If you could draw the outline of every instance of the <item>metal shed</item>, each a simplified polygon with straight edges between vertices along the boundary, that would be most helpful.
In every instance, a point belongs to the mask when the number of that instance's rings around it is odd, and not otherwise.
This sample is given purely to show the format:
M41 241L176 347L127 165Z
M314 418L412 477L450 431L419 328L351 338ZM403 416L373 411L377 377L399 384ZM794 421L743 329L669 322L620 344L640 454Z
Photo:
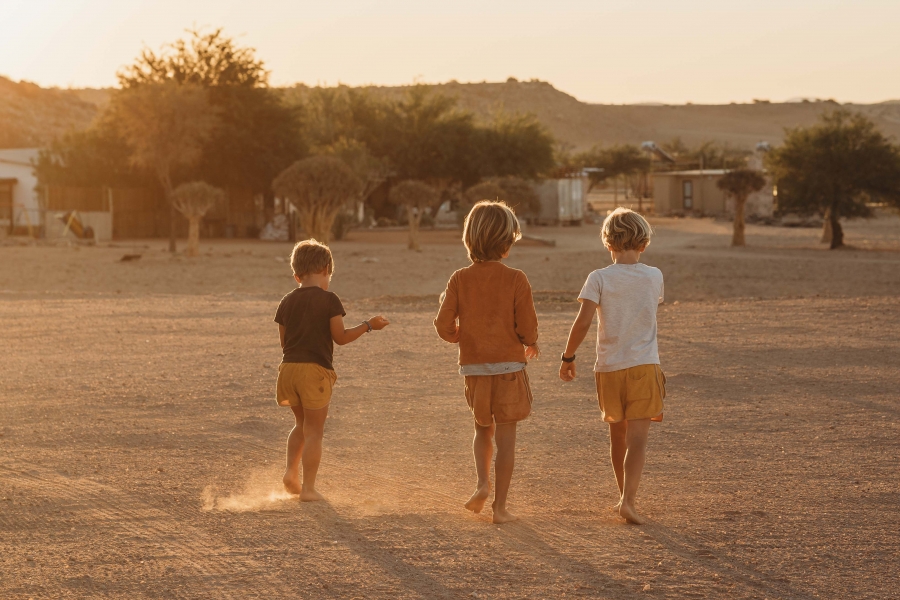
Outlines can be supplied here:
M548 179L536 184L535 189L540 200L541 210L536 220L539 224L579 224L583 223L586 190L588 186L585 177L571 177L570 178Z

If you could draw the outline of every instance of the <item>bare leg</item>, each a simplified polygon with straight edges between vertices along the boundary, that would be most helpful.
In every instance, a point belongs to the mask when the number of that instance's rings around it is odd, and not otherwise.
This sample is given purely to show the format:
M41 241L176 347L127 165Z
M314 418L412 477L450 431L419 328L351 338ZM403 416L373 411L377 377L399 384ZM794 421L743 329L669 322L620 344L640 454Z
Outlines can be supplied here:
M627 421L622 421L617 423L609 423L610 445L610 457L615 476L616 481L619 491L619 500L615 508L617 512L621 504L624 487L624 463L627 446L626 441Z
M299 472L301 457L304 446L303 423L304 425L303 410L301 406L292 406L291 408L295 417L295 425L288 436L287 445L286 468L283 478L284 487L287 492L297 495L301 494L301 484Z
M626 439L627 449L624 461L624 476L622 502L618 513L629 522L641 525L644 521L635 510L635 498L639 485L646 456L646 448L651 419L628 420Z
M497 455L495 463L495 471L496 485L494 501L492 505L493 511L493 523L504 523L516 520L516 516L512 515L506 508L508 491L510 486L515 460L516 423L496 424L496 431Z
M481 512L490 493L490 468L493 450L494 425L486 427L480 426L476 421L475 426L475 434L473 442L473 452L477 475L477 485L476 490L464 507L476 513Z
M304 409L303 435L305 443L302 453L303 481L300 496L301 501L315 501L324 500L323 496L315 490L315 482L322 454L322 443L325 423L328 411L328 406L320 409L312 410Z

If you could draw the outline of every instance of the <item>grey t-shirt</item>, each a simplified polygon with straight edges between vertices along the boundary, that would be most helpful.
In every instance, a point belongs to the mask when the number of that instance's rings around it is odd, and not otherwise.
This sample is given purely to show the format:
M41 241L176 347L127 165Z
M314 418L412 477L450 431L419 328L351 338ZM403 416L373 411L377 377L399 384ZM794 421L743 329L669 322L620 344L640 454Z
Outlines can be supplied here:
M603 269L598 269L589 275L579 295L579 300L586 299L598 304L599 325L597 335L597 357L594 372L610 372L645 364L659 364L657 337L657 308L664 298L663 276L660 270L641 263L633 264L613 264Z

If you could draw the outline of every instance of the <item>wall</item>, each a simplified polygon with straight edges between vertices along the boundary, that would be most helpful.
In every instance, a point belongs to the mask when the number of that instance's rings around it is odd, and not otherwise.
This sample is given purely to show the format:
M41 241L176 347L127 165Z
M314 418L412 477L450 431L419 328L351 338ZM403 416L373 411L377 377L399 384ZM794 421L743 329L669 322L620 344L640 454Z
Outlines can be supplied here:
M32 160L36 160L38 155L38 149L5 149L0 151L0 178L17 178L17 182L13 187L13 222L16 232L26 232L29 221L35 229L39 228L41 223L41 214L38 194L35 190L37 184L37 180L33 173Z

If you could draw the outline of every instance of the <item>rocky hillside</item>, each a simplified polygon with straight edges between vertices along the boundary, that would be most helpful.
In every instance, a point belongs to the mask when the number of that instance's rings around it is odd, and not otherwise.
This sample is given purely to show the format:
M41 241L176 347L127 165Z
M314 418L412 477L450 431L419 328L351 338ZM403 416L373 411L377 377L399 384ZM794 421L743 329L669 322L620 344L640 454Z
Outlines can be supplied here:
M38 147L49 143L53 138L70 130L86 129L99 111L95 104L81 100L75 92L68 90L46 89L27 82L17 83L0 76L0 148Z
M485 120L498 110L535 114L561 143L575 149L583 149L595 144L634 143L651 140L661 143L679 137L688 145L711 141L748 149L763 140L776 144L781 140L785 127L812 125L823 112L837 108L837 104L831 101L713 105L605 105L584 103L542 81L520 82L512 79L502 83L459 83L454 81L430 86L437 92L456 97L461 107L472 111ZM43 89L29 83L15 83L0 77L0 147L21 147L39 145L68 130L86 127L101 108L108 102L109 90L78 89L70 90ZM888 135L900 141L900 100L871 105L844 105L868 116ZM371 93L387 97L402 97L406 87L366 87ZM282 90L289 101L299 101L310 88L301 84Z

